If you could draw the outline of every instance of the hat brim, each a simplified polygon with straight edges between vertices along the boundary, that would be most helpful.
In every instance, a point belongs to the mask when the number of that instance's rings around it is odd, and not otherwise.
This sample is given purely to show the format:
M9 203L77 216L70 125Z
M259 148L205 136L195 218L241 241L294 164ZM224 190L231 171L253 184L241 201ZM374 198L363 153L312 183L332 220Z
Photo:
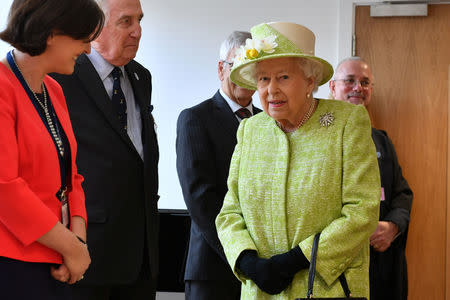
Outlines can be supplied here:
M230 76L231 80L237 85L244 88L251 90L257 90L257 84L255 76L255 69L256 63L264 60L291 57L305 58L306 59L312 60L320 64L322 68L322 77L319 82L319 86L324 84L330 80L333 74L333 69L331 65L325 60L315 56L305 54L295 53L279 53L275 54L269 54L250 60L239 65L232 69Z

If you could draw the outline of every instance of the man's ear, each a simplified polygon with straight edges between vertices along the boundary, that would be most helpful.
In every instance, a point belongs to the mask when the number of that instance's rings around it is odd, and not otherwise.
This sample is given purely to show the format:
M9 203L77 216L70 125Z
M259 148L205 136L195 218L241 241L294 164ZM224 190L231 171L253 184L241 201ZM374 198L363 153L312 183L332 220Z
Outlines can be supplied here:
M222 81L224 80L224 65L223 61L219 61L218 64L218 76L221 82Z
M334 99L335 97L335 82L334 80L330 80L329 83L330 94Z

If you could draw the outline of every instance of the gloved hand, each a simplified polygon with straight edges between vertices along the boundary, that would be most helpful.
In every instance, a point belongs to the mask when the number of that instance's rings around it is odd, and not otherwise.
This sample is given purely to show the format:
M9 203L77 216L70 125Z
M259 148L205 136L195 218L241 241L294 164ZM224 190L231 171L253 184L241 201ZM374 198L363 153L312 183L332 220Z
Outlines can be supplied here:
M277 265L280 270L282 275L287 278L291 277L293 278L297 272L301 270L309 267L309 262L301 250L299 246L296 247L285 253L273 256L269 259L276 265Z
M256 251L250 250L246 250L241 255L237 263L237 267L241 270L243 274L250 278L262 291L272 295L278 294L288 287L294 276L286 277L281 274L281 270L278 265L271 260L258 257Z

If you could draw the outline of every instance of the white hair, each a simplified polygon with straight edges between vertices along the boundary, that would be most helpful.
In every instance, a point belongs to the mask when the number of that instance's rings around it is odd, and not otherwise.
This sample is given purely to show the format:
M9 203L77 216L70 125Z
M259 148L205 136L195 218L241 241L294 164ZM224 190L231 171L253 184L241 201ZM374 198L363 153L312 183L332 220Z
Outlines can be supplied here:
M336 76L339 70L341 65L346 62L349 61L358 61L364 63L368 65L366 61L365 61L360 57L356 56L352 56L344 59L339 62L335 70L334 77L333 75L333 80L337 79L336 78Z
M108 5L110 0L95 0L95 1L103 12L105 16L105 25L107 20L109 16L109 12Z
M247 39L251 39L251 35L249 32L243 31L233 31L227 38L227 39L222 42L220 48L219 58L221 61L225 61L228 57L232 49L239 47L243 44L244 46Z
M307 79L312 79L314 83L313 93L314 92L318 91L318 87L323 76L323 69L322 65L318 62L314 60L300 57L296 59L297 63L300 69L304 74Z

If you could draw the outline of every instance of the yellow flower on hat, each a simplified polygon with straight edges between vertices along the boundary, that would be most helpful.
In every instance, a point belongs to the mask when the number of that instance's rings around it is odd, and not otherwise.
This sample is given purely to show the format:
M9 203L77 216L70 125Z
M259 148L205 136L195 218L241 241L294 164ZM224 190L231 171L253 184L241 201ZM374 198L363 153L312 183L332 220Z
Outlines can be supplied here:
M235 67L244 63L247 61L255 59L261 56L263 52L266 53L273 53L278 45L275 41L276 37L277 36L273 35L260 39L247 39L245 45L241 46L236 51L236 55L234 59Z
M246 57L250 59L254 59L258 57L259 53L259 51L254 48L250 49L247 49L246 52Z
M254 59L258 57L261 49L260 50L260 45L259 41L251 39L247 39L244 48L245 54L244 56L249 59Z

